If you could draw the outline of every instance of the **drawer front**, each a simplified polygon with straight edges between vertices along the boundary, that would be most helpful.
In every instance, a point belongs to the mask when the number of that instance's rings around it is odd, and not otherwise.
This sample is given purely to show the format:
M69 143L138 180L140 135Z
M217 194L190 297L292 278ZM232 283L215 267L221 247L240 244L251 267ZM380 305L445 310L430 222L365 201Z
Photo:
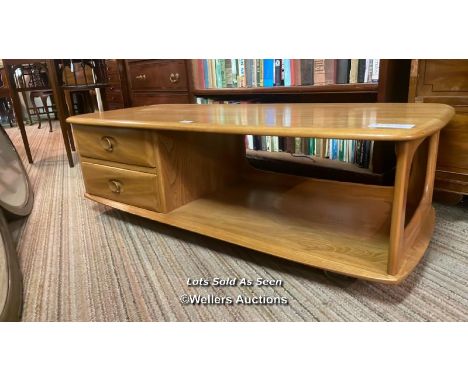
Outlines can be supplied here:
M152 60L148 61L131 62L128 64L129 68L129 72L130 82L132 90L187 90L187 78L184 60Z
M87 193L130 205L156 211L161 211L160 195L158 187L158 182L157 175L108 166L87 162L81 164L86 191Z
M434 95L468 95L468 60L432 59L434 60L421 60L418 76L418 97Z
M107 105L107 110L115 110L124 108L124 106L123 102L108 102Z
M457 113L447 126L442 129L440 135L438 158L438 169L468 174L468 113Z
M109 92L106 91L106 95L105 96L108 103L123 103L123 98L121 93Z
M187 93L181 93L177 94L171 93L132 93L132 106L146 106L156 104L169 104L190 103L189 97Z
M142 130L92 126L86 126L74 125L74 135L77 142L79 152L81 156L105 160L115 162L151 167L156 167L155 150L154 140L156 139L156 135L150 131Z
M117 60L113 59L107 59L105 60L107 71L110 72L118 72L118 65Z
M109 83L113 83L118 84L120 82L120 78L118 74L119 73L109 73L108 71L107 76L107 80Z

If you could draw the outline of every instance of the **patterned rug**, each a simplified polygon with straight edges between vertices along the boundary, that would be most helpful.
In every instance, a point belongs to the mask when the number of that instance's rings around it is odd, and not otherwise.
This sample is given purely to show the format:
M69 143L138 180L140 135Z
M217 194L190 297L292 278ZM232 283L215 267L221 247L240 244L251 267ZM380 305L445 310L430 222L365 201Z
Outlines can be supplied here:
M80 167L69 168L58 123L51 134L46 127L39 130L36 125L26 127L35 163L31 165L27 163L18 128L7 129L24 162L35 193L35 205L30 217L17 226L17 248L24 279L23 321L467 321L468 314L468 203L455 206L436 205L437 221L434 235L425 257L412 274L400 285L392 286L344 278L332 279L321 271L174 228L102 206L85 199ZM243 304L181 304L181 296L201 295L210 301L241 297ZM187 280L211 279L215 277L237 279L237 286L188 286ZM281 286L238 285L241 278L254 281L258 278L283 281ZM262 305L251 303L263 301Z

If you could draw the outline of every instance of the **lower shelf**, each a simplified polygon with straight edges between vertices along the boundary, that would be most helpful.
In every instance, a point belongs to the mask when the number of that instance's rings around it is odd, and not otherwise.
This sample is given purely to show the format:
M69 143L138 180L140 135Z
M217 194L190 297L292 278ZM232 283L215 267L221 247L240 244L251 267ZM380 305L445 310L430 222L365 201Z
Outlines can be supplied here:
M398 283L405 275L392 276L387 274L387 264L393 187L357 184L307 178L258 171L238 183L213 194L196 200L165 214L155 212L87 194L88 199L147 218L242 246L301 263L360 278L389 283Z

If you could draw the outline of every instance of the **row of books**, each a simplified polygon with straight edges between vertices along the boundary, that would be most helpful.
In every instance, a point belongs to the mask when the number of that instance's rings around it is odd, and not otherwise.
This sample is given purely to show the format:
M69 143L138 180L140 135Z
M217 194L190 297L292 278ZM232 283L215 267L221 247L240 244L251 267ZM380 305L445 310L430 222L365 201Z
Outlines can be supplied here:
M373 141L333 139L289 137L263 136L256 136L248 135L246 138L246 148L253 150L257 150L273 152L285 152L301 156L309 156L337 160L348 163L352 163L364 168L369 168L371 161L372 145Z
M372 158L373 141L333 139L317 138L285 137L271 136L261 136L247 135L245 142L247 149L273 152L284 152L299 156L306 156L324 158L355 164L364 168L369 168L371 163ZM251 103L255 101L220 101L209 98L197 97L196 102L199 104L228 104ZM263 120L271 123L275 119L275 115L269 115L269 110L265 107L265 116L259 116L259 121ZM238 123L243 123L241 114ZM288 125L287 119L282 122Z
M248 59L198 59L196 63L197 88L235 88L258 87L289 86L302 86L340 84L365 83L378 82L380 65L380 59Z

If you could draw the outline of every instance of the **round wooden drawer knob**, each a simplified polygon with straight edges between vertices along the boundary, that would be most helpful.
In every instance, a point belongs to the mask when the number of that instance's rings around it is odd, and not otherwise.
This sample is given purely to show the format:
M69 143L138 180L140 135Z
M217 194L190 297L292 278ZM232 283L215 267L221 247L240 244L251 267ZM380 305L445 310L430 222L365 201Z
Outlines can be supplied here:
M101 142L102 146L105 150L109 152L113 152L114 148L115 141L114 140L112 137L105 136L101 138Z
M110 189L113 193L119 194L123 191L123 187L121 182L118 180L109 180L108 184Z

